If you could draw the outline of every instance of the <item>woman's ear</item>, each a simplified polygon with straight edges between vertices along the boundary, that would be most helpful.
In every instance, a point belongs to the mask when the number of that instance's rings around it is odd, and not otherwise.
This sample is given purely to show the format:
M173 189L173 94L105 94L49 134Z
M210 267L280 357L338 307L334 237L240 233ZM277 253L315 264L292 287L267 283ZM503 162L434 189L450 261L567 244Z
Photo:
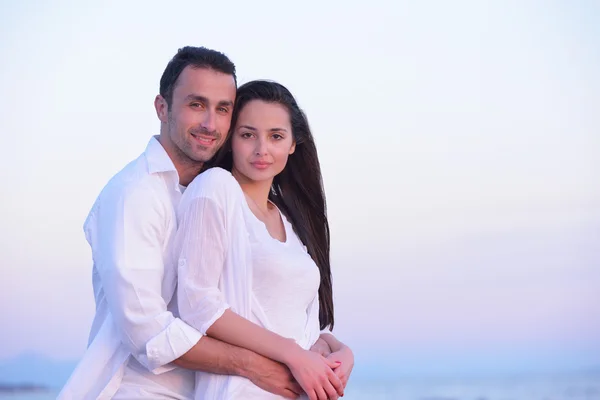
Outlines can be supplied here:
M293 154L295 151L296 146L296 142L294 139L294 142L293 142L289 152L289 155Z

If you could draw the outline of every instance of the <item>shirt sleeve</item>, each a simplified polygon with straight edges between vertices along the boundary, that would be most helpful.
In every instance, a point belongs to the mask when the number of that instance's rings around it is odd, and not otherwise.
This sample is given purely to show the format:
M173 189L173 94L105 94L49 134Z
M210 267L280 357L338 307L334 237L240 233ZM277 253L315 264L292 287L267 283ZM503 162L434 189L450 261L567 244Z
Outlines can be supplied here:
M92 247L94 262L100 277L109 308L122 341L138 361L156 375L174 369L175 365L170 363L190 350L202 338L201 334L168 311L162 291L162 284L165 270L163 250L168 238L166 236L166 207L158 200L158 196L150 188L143 185L125 188L127 189L109 191L95 209L94 222L91 227L86 226L86 235Z
M224 205L219 196L213 195L214 186L210 177L215 174L206 173L206 179L201 183L202 189L196 190L197 186L186 189L186 195L193 197L187 201L182 201L178 215L179 225L173 248L175 257L178 262L178 299L181 318L205 335L210 326L230 307L225 298L219 286L222 277L228 245L226 213Z

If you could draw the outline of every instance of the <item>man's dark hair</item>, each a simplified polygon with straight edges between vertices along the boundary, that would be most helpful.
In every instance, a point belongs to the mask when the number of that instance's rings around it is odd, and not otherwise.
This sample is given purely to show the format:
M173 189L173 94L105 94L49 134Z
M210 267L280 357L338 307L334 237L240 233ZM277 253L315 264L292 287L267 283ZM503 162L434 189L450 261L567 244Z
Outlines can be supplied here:
M231 60L223 53L203 47L187 46L179 49L177 53L170 61L164 71L160 81L160 85L159 94L166 100L169 110L171 107L173 94L178 78L185 67L190 66L194 68L205 68L233 76L235 82L237 87L237 80L235 66Z

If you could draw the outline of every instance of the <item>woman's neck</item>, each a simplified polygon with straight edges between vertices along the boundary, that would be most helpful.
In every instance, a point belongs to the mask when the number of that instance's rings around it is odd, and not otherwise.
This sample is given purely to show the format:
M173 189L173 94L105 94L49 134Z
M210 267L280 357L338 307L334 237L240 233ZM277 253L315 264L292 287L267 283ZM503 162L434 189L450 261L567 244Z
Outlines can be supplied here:
M246 196L249 197L262 212L267 213L269 209L268 203L269 203L268 197L271 189L272 179L263 181L253 181L243 176L233 169L232 174L236 180L237 180Z

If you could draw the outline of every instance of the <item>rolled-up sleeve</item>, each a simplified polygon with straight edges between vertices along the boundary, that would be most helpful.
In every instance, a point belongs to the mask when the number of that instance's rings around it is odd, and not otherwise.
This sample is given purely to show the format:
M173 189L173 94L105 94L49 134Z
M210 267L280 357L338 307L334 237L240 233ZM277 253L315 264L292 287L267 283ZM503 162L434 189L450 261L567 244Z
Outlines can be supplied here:
M227 233L224 208L215 199L199 194L190 200L182 203L178 214L179 226L173 246L174 256L178 263L178 302L181 318L205 335L210 327L229 307L219 286L224 266L227 249Z
M202 338L201 334L168 311L162 291L165 270L163 249L167 241L166 216L167 208L158 198L152 187L141 184L121 190L108 191L96 208L91 220L86 223L86 235L91 245L95 266L99 274L107 303L122 341L137 360L156 375L173 369L175 365L170 363L190 350Z

